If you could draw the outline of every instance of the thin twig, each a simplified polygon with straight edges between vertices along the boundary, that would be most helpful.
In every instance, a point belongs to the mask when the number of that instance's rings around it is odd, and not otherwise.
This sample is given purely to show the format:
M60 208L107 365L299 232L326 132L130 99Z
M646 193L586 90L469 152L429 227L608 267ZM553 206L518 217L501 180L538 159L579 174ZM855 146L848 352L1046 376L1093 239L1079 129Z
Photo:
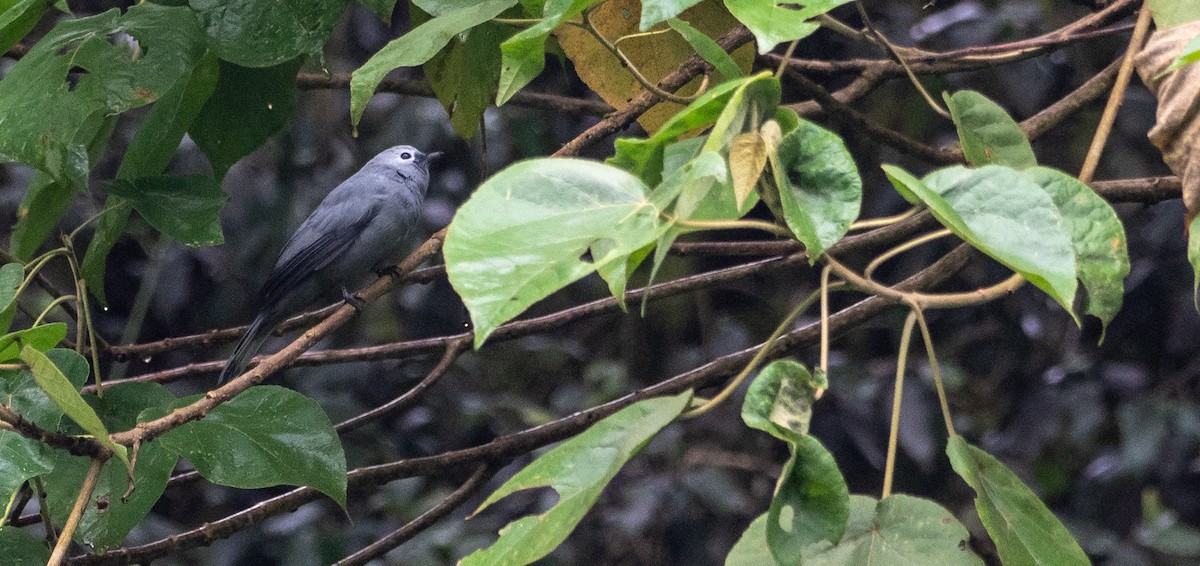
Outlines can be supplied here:
M64 525L48 562L48 566L58 566L62 564L75 532L98 481L101 472L108 458L108 453L103 453L92 458L90 466L84 479L71 511Z
M1078 177L1082 182L1087 183L1092 179L1107 141L1128 84L1132 75L1134 57L1141 49L1151 22L1151 9L1147 6L1143 6L1138 18L1123 61L1117 76L1112 92L1104 110Z

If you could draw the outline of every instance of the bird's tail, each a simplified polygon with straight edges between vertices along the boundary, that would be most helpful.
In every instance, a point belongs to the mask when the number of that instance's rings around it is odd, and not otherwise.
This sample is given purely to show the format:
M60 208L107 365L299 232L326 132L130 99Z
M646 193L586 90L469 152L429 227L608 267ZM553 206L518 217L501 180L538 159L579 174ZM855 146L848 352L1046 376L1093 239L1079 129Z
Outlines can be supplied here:
M221 373L217 384L221 384L241 374L249 363L251 359L262 347L269 337L272 330L278 322L277 317L268 312L260 312L249 326L246 332L238 343L233 353Z

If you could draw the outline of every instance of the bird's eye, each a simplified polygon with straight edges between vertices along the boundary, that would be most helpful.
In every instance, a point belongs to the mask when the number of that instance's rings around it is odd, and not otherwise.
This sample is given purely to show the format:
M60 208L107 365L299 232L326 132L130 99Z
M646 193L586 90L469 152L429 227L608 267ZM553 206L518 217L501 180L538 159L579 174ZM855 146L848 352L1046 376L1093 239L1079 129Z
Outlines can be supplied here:
M401 153L400 157L405 160L408 160L412 158L412 154L408 152L405 152Z

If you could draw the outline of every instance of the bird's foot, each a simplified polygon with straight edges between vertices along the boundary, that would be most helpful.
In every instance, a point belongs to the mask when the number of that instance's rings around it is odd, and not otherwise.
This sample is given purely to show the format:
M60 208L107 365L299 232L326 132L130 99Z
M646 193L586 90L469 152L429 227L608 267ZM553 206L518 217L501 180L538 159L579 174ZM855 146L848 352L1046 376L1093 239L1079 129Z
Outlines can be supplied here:
M390 276L394 279L399 279L402 275L395 264L384 267L376 268L374 271L378 277L382 277L386 275Z
M346 288L342 288L342 296L345 302L355 308L357 312L362 312L365 305L365 301Z

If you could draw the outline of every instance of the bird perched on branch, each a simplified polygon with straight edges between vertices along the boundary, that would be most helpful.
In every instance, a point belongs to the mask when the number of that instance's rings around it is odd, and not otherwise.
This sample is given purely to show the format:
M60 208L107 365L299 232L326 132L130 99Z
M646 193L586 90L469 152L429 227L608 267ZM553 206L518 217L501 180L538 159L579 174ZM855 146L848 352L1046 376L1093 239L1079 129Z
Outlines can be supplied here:
M276 325L307 306L327 291L340 288L347 302L361 308L361 301L347 289L373 270L380 272L390 267L419 220L422 205L429 183L429 164L440 152L426 154L410 146L396 146L383 151L365 164L359 171L332 190L289 239L259 295L258 312L221 373L219 383L239 375L263 345Z

